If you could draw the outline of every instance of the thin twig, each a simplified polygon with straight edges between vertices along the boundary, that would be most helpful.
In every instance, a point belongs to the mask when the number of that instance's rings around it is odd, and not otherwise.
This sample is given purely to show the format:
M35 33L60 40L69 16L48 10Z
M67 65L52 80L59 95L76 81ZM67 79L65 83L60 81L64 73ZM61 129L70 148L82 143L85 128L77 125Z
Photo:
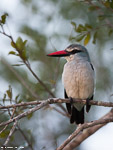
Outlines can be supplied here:
M14 108L11 116L10 119L12 119L14 115L16 108ZM0 132L0 134L8 127L8 123Z
M10 132L4 144L3 145L3 150L5 150L5 148L10 140L11 137L15 130L17 124L17 120L16 119L11 130L10 131Z
M52 97L56 97L54 95L48 88L40 79L35 73L32 69L30 65L29 66L29 62L28 64L25 60L24 62L25 64L32 74L38 81L44 88Z
M12 71L17 78L21 83L29 92L34 98L41 98L32 90L33 89L29 87L29 86L25 81L16 71L12 66L8 64L5 60L1 59L2 63L6 65L9 69L11 71Z

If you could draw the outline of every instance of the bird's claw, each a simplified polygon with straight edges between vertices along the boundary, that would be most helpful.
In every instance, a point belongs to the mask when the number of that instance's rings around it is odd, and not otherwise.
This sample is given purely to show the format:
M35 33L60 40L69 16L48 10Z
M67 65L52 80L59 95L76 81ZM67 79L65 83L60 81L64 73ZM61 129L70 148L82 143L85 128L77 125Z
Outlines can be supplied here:
M73 104L73 99L74 98L70 97L69 96L70 104Z

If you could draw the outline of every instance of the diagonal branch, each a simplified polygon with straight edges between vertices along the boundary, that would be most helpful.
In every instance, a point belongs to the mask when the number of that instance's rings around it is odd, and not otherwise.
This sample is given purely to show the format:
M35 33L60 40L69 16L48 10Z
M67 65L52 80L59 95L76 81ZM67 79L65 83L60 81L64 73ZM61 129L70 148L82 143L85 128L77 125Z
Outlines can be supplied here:
M2 122L0 125L1 126L3 126L11 123L16 120L18 120L24 117L25 117L30 114L36 111L37 110L38 110L49 104L49 101L45 101L43 102L37 106L35 106L35 107L28 110L29 111L24 112L9 120L5 122Z
M32 69L29 63L25 61L24 62L24 63L32 74L42 86L42 88L43 86L45 90L53 97L56 97L54 95L44 83L41 79L40 81L40 79L35 73Z
M16 108L13 108L13 111L11 116L10 119L12 119L14 115ZM0 134L8 127L8 123L0 132Z
M30 65L28 60L24 60L21 56L20 58L21 58L23 62L32 74L35 78L46 91L53 97L56 97L54 95L44 83L35 73L32 69ZM13 37L12 36L7 34L4 30L3 25L2 27L2 31L0 31L0 33L4 35L9 38L14 45L15 46L15 50L18 52L20 52L20 51L17 46L15 42L14 41Z
M81 144L81 142L82 142L87 138L98 130L105 125L110 122L113 122L113 109L111 109L111 111L104 116L98 120L96 120L94 121L89 123L85 123L79 126L78 127L64 142L61 146L56 149L58 150L73 150L71 149L75 148Z
M10 140L11 137L15 130L17 124L17 120L16 119L11 130L10 131L10 132L4 144L3 145L3 150L5 150L5 149L7 145Z
M31 92L31 95L35 98L41 98L31 89L33 88L30 88L23 78L19 75L13 67L7 63L8 62L3 59L1 59L2 63L6 65L9 69L17 78L21 83L29 92L30 94Z

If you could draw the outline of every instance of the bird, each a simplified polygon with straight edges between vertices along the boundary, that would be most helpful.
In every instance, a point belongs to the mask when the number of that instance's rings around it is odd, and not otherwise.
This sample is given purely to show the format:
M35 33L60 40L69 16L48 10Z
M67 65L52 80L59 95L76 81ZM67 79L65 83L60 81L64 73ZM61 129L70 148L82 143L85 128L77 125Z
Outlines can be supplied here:
M56 57L64 57L67 61L64 66L64 67L62 75L62 80L64 87L64 94L65 98L69 98L70 99L70 103L66 103L66 107L68 112L70 115L70 123L74 123L78 125L79 124L83 124L85 119L84 117L85 111L84 109L85 105L80 103L73 103L73 99L84 100L86 100L86 112L88 113L91 107L90 103L89 105L90 100L93 100L94 94L94 93L95 73L94 68L91 62L88 51L87 50L85 47L79 44L71 44L64 50L54 52L47 55L47 56Z

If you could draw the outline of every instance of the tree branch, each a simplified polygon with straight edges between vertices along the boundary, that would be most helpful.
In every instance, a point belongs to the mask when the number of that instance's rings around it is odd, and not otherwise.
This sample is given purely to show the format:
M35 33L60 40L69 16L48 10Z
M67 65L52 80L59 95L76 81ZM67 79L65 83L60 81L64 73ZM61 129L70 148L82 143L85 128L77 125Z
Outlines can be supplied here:
M18 74L14 68L3 59L1 59L1 62L8 67L8 68L17 78L21 83L29 92L34 98L41 98L32 90L33 89L29 87L29 86L22 77Z
M54 95L48 88L42 81L41 79L40 81L40 79L35 73L32 69L30 65L30 64L25 61L24 62L25 64L34 77L35 77L42 86L42 88L43 86L45 90L53 97L56 97Z
M5 109L18 107L32 105L38 105L44 102L48 102L48 104L54 104L59 103L57 104L66 103L70 103L70 100L69 99L55 98L50 98L46 100L37 100L29 102L22 102L17 104L13 104L5 106L0 106L0 109ZM92 100L88 103L91 105L101 106L108 107L113 107L113 103L112 102L108 102L98 101ZM73 99L73 103L78 103L86 105L84 104L86 104L86 100Z
M78 127L64 142L59 148L56 149L58 150L73 150L71 149L75 148L80 145L80 143L84 141L87 138L98 130L105 125L110 122L113 122L113 109L111 109L111 111L104 116L98 120L92 121L94 122L86 123L85 123L79 126Z
M11 137L15 130L17 124L17 120L16 119L11 130L10 131L10 132L4 144L3 145L3 150L5 150L5 148L7 145Z
M35 73L32 69L28 60L24 60L20 55L20 60L21 58L23 62L32 74L35 78L46 91L53 97L56 97L54 95L44 83ZM4 35L9 38L14 45L15 46L15 50L20 54L20 51L16 45L16 42L15 44L14 40L12 36L7 34L4 30L3 26L0 27L2 27L2 31L0 31L0 33Z
M12 119L14 115L16 108L14 108L11 116L10 119ZM0 134L8 127L8 123L0 132Z
M28 111L24 112L9 120L5 122L2 122L0 125L1 126L3 126L10 123L14 121L22 118L25 117L30 114L48 105L48 104L63 103L70 103L70 100L68 99L52 98L49 99L41 101L25 102L24 102L17 104L10 105L6 106L0 106L0 109L6 109L16 107L30 105L34 105L39 104L33 108L29 109ZM113 103L109 102L104 102L94 101L90 101L89 104L93 105L102 106L109 107L113 107ZM86 100L77 100L73 99L74 104L75 103L79 103L86 104Z
M37 110L38 110L45 106L49 104L49 101L45 101L43 102L37 106L35 106L35 107L28 110L29 111L24 112L9 120L5 122L2 122L0 125L1 126L3 126L7 124L11 123L16 120L18 120L24 117L25 117L30 114L36 111Z

